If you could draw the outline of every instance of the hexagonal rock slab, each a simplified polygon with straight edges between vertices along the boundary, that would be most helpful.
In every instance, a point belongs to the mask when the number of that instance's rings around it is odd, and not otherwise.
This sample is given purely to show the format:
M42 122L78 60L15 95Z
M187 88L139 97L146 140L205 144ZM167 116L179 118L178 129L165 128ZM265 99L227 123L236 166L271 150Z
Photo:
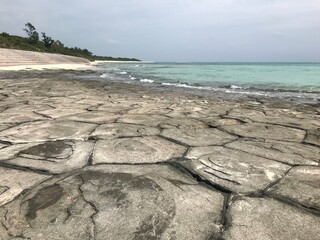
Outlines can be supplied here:
M299 166L291 169L287 175L277 184L268 191L274 196L280 197L280 198L298 203L306 207L314 209L320 210L320 167L306 166Z
M223 239L228 240L273 240L277 239L286 240L318 240L320 235L320 223L320 217L309 213L308 212L290 205L285 204L276 200L267 198L263 199L257 198L243 198L231 204L229 215L231 220L229 224L230 226L223 235Z
M8 141L16 143L35 142L53 140L60 140L67 139L82 140L87 138L88 136L96 126L95 124L84 123L68 121L37 121L39 122L25 123L20 125L0 132L0 140Z
M162 133L160 134L166 137L181 142L189 146L200 146L217 145L221 145L237 139L237 137L231 135L218 129L212 128L189 128L185 127L187 128L173 129L164 129Z
M88 112L84 109L78 109L66 107L64 108L60 108L47 110L41 111L36 111L36 112L45 116L47 116L51 118L59 118L71 115L83 113Z
M56 141L52 142L47 142L30 147L20 151L18 156L4 162L14 165L32 168L47 171L51 173L60 173L83 167L83 166L87 164L88 160L93 148L93 143L89 142L75 141L77 142L65 141Z
M119 123L115 123L111 124L104 124L99 126L90 136L94 138L103 139L112 139L122 137L134 137L141 136L158 135L161 131L157 128L153 127L149 127L142 125L129 124Z
M195 119L187 118L171 118L173 119L169 119L159 124L160 127L163 128L208 128L208 125L201 121Z
M118 119L118 122L125 123L140 124L138 125L152 126L154 127L165 121L169 119L168 117L160 115L125 115Z
M0 167L0 206L1 206L11 201L17 196L24 190L27 189L48 178L49 176L36 173L32 172L28 172ZM4 239L2 238L0 237L0 239Z
M179 163L191 171L197 174L211 182L234 192L241 193L249 193L263 190L271 184L281 178L290 167L286 165L270 160L238 151L222 147L206 147L192 148L185 157L196 160L181 161Z
M57 177L49 180L10 203L0 208L0 239L18 238L21 236L35 240L52 239L137 239L205 239L220 232L221 214L224 200L223 195L198 184L180 172L168 166L110 166L91 167L68 176Z
M245 124L225 126L221 126L221 128L229 132L245 137L257 138L268 139L280 140L294 142L302 142L306 134L304 130L297 129L289 127L267 124L257 123L247 123Z
M96 143L93 156L93 164L104 163L126 163L130 164L139 163L149 163L164 162L168 160L173 158L177 158L182 156L186 150L186 148L156 136L147 136L149 137L144 137L124 138L112 140L101 140Z
M91 111L93 112L88 112L70 116L63 118L64 119L68 120L84 122L95 123L109 123L113 122L120 117L120 115L107 112L97 111Z
M290 142L273 141L267 140L265 142L259 141L253 141L246 139L239 139L239 140L225 145L234 149L246 152L250 154L256 155L270 159L293 165L318 165L320 162L320 148L313 146L305 144Z

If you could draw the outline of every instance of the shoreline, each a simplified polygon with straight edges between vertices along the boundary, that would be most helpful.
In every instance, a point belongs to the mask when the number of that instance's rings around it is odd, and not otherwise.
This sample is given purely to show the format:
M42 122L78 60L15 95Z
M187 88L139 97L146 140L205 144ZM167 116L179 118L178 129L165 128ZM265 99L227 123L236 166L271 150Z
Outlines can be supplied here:
M170 84L163 84L156 82L142 82L138 80L130 80L118 78L109 78L101 77L102 72L97 70L96 65L89 64L91 65L59 64L61 65L51 65L51 69L48 65L41 65L41 67L36 66L33 68L16 70L13 68L8 71L0 69L0 73L2 72L2 76L0 75L0 78L40 78L53 78L57 76L70 80L75 79L83 81L97 81L106 84L111 83L123 83L135 86L143 86L146 90L165 91L172 92L178 94L189 94L206 98L218 98L226 100L241 100L245 99L249 100L252 99L257 101L274 102L278 101L292 103L293 105L300 104L308 104L315 105L319 104L320 96L318 93L310 93L290 91L292 92L284 91L265 91L257 90L257 94L255 91L239 91L231 89L220 89L216 88L212 89L200 87L201 88L191 86L183 87Z

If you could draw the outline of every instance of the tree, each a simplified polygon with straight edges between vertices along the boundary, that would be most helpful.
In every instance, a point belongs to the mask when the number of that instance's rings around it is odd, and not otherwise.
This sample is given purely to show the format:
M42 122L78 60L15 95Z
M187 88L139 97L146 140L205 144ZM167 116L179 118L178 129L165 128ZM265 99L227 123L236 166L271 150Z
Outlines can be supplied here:
M54 42L54 40L50 37L46 36L46 35L43 31L42 34L42 40L44 43L45 47L50 48Z
M29 22L25 24L25 27L27 27L23 29L27 34L29 37L30 42L33 43L37 43L39 40L39 36L38 32L37 32L35 27L30 23Z

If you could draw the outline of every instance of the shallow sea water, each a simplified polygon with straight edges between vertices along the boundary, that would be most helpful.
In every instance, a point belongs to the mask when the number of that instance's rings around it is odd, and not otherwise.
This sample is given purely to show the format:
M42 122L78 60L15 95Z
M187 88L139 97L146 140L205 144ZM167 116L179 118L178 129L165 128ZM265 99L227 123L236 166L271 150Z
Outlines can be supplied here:
M285 95L284 93L297 95L298 94L313 93L316 97L320 92L320 63L145 63L141 63L102 63L96 67L101 73L100 77L107 79L115 79L129 81L139 81L144 83L148 83L187 88L194 88L215 91L219 91L258 95L264 95L281 91L281 95Z

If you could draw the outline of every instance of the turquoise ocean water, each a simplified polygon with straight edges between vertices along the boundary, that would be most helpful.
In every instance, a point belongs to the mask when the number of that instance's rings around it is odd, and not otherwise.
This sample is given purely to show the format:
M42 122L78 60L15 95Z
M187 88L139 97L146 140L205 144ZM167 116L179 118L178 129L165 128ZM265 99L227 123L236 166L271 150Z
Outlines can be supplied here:
M279 92L312 93L317 95L320 91L320 63L119 63L101 63L98 67L101 73L101 77L129 81L139 81L145 83L177 86L178 87L204 89L214 91L219 91L255 94L269 92Z

